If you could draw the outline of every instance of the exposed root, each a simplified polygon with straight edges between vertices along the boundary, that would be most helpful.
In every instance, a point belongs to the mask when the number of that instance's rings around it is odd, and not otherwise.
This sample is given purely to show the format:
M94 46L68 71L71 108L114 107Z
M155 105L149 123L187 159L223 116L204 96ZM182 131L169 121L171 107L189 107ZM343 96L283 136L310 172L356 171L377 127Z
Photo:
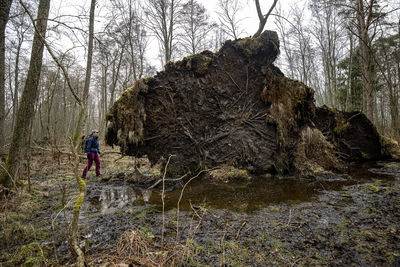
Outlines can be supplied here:
M294 159L295 157L294 164L295 168L302 174L310 174L321 173L325 171L337 170L343 168L343 164L335 155L333 151L334 147L331 143L327 142L324 136L318 129L314 128L306 127L301 132L301 141L299 143L295 152Z

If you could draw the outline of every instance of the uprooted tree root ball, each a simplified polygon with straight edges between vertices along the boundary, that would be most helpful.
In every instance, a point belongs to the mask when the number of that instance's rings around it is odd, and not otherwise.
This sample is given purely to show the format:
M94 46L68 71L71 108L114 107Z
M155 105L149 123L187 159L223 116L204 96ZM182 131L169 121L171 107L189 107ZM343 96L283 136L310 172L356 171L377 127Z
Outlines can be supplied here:
M169 166L177 173L183 173L200 168L227 165L257 173L309 173L321 169L335 169L345 161L378 159L383 155L379 135L371 122L361 113L345 113L326 108L316 108L314 102L314 91L300 82L286 78L273 63L279 54L279 41L277 33L272 31L266 31L257 38L247 38L234 41L227 41L217 53L207 51L187 57L180 61L167 63L164 71L159 72L156 76L136 81L132 88L127 89L115 103L107 117L106 141L110 145L119 145L123 153L140 157L146 155L153 164L162 159L174 155ZM306 146L316 146L321 151L310 153L312 148Z

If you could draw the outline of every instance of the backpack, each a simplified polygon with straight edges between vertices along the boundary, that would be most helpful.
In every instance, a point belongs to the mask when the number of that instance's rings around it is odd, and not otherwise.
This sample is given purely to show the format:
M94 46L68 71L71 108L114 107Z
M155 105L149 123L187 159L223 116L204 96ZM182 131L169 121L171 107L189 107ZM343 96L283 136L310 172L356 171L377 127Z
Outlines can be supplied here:
M84 153L88 152L86 150L88 143L89 138L93 135L83 135L81 139L81 151Z

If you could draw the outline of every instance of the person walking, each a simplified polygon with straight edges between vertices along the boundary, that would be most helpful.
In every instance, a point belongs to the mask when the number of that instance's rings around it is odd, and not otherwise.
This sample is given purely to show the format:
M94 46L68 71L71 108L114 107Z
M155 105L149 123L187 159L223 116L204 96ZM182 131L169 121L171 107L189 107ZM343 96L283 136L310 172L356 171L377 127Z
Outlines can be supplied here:
M87 157L88 161L87 165L84 169L82 174L82 178L86 178L87 173L90 169L94 161L96 166L95 170L96 174L96 176L101 176L100 169L100 161L99 156L100 152L99 145L99 139L98 141L99 135L99 131L97 130L93 130L87 142L86 149Z

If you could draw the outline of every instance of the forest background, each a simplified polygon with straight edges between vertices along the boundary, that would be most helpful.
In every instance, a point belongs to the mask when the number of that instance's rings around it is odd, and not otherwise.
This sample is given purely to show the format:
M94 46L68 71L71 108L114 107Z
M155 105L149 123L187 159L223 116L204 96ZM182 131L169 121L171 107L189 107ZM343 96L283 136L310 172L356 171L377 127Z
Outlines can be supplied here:
M266 29L276 29L280 38L280 55L277 65L288 77L299 80L314 89L317 105L325 105L345 111L360 110L366 113L382 134L399 140L400 122L399 114L400 92L400 3L396 1L371 0L367 1L326 0L320 1L310 0L306 1L278 2L267 23ZM257 11L253 1L237 0L232 1L222 0L215 1L185 0L144 1L138 0L113 0L109 1L96 1L94 28L93 65L87 105L88 109L84 134L95 128L102 132L105 126L104 119L109 108L122 92L133 84L135 80L152 75L163 69L164 64L204 50L217 51L225 40L241 38L254 34L258 26ZM2 22L5 27L4 43L5 47L4 61L0 69L4 76L0 88L0 148L3 153L7 153L15 124L20 100L28 72L34 29L26 10L19 1L13 1L8 19ZM54 146L65 143L74 132L79 116L79 105L70 90L62 70L45 48L39 83L39 91L35 104L31 135L34 142L50 144ZM78 95L82 96L84 92L86 64L88 45L90 1L52 1L46 35L47 42L69 74L70 80ZM31 14L37 14L37 1L23 1ZM263 1L260 6L265 14L273 1Z

